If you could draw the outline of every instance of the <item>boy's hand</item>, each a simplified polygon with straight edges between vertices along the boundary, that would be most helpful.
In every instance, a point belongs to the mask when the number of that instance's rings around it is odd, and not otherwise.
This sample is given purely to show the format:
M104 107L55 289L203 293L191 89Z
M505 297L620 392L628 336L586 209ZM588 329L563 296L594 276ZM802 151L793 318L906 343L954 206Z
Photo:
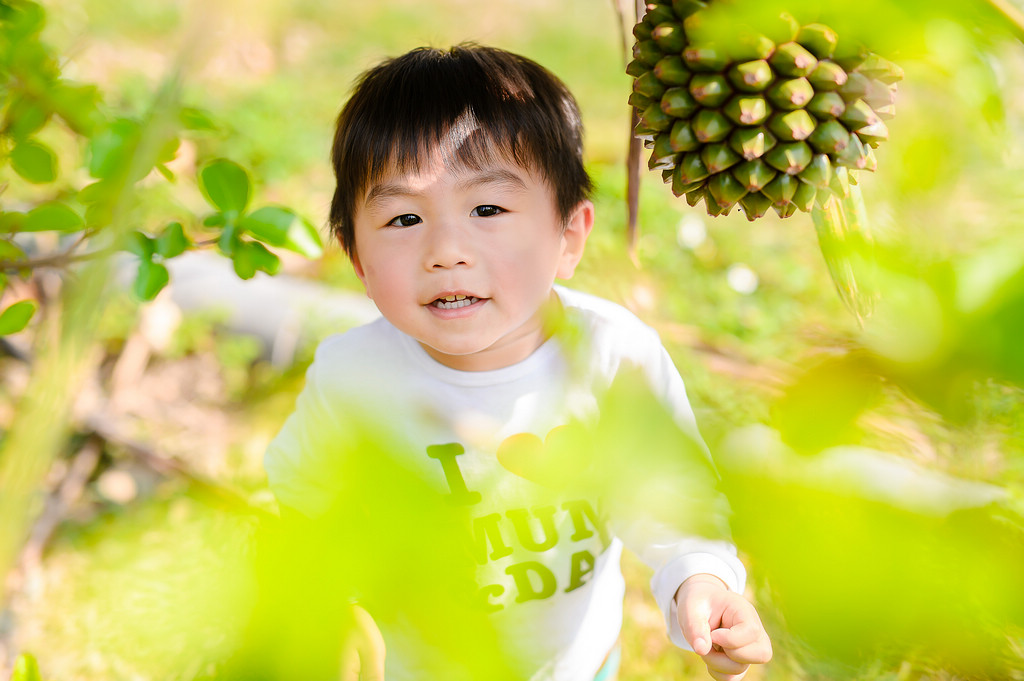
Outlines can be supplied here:
M351 605L354 625L342 647L341 671L341 681L384 681L385 644L379 629L370 615L362 608L357 605Z
M699 574L691 577L682 584L676 594L677 614L682 633L694 650L704 661L711 676L718 681L738 681L746 672L750 664L767 663L772 657L771 643L755 609L742 595L729 591L719 579L711 575Z

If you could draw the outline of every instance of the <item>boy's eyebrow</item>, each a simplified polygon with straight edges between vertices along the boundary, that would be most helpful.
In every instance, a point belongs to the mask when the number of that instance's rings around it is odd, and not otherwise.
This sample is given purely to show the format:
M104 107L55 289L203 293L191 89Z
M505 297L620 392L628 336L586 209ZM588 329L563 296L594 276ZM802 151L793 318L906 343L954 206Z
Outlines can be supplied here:
M475 173L456 184L457 190L466 190L485 185L505 185L516 191L527 191L528 187L524 180L517 174L507 169L497 168ZM378 200L395 197L409 197L422 193L401 182L386 182L377 184L370 188L364 202L366 206L370 206Z
M523 179L517 174L509 170L501 168L487 170L477 173L458 183L458 189L463 190L489 184L498 185L508 185L512 189L525 192L528 188Z

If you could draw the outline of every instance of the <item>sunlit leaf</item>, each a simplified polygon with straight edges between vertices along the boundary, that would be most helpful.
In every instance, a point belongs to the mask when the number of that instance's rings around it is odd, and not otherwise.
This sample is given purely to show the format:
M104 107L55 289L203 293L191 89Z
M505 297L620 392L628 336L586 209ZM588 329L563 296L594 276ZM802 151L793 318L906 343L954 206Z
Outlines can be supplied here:
M111 178L128 172L130 163L139 139L141 129L137 121L121 118L114 121L105 129L96 134L90 141L88 148L89 162L89 171L92 176L101 179Z
M87 185L80 189L77 196L78 200L84 204L90 204L110 199L114 193L114 189L110 183L101 180Z
M223 211L232 211L243 212L248 203L251 189L248 173L240 165L225 159L218 159L207 164L201 171L199 175L199 186L205 198L215 207Z
M269 274L276 274L280 268L280 259L260 243L246 241L238 244L232 256L235 272L241 279L251 279L257 271L263 271Z
M846 441L854 435L854 421L877 397L881 387L881 378L871 368L868 359L861 355L852 354L836 358L830 358L806 370L794 383L787 387L783 395L773 406L773 422L788 445L801 452L813 453L830 446Z
M155 252L166 259L175 257L181 254L189 247L190 243L184 232L182 225L178 222L173 222L168 225L161 234L157 237L155 247Z
M138 231L132 231L127 237L125 249L145 260L151 259L155 249L155 244L154 239Z
M4 10L2 16L5 23L5 32L12 38L23 38L38 33L43 29L46 19L45 11L42 6L34 2L20 2L18 3L4 3L0 6Z
M25 254L23 250L16 244L6 239L0 239L0 259L9 261L23 258Z
M227 219L227 216L224 216L226 220L224 227L218 240L218 247L222 254L231 258L241 243L237 227L235 222Z
M204 218L203 223L204 226L213 227L219 227L224 226L227 222L226 216L222 213L213 213Z
M175 181L175 176L171 170L164 164L160 163L155 166L155 169L166 179L171 182Z
M180 144L180 139L177 137L171 137L163 142L159 150L157 157L158 165L172 161L176 157Z
M76 211L66 204L54 201L42 204L31 210L26 216L21 226L21 231L28 232L51 231L70 232L79 230L84 227L85 223L82 217Z
M218 126L213 117L208 111L193 107L183 107L179 114L179 120L184 128L188 130L199 131L210 131L217 130Z
M240 227L257 239L272 246L282 247L310 258L319 257L323 251L318 232L314 226L287 208L269 206L258 209L240 219L239 223Z
M23 653L16 660L11 678L11 681L42 681L37 661L31 654Z
M144 259L140 261L137 276L133 286L133 292L138 299L144 301L152 301L169 282L169 272L163 264Z
M31 300L24 300L13 304L6 308L0 315L0 336L16 333L24 329L35 313L37 309L37 304Z
M11 233L19 231L25 218L25 214L18 212L4 212L0 214L0 233Z
M51 98L55 111L67 124L73 131L81 135L89 135L103 122L98 106L101 99L99 89L93 85L84 85L61 81L51 92Z
M4 124L5 133L16 139L23 139L31 135L43 127L49 118L50 113L34 99L23 96L12 101L6 113Z
M11 165L17 174L30 182L40 184L55 181L57 174L57 156L49 147L35 140L22 140L15 145L10 154Z

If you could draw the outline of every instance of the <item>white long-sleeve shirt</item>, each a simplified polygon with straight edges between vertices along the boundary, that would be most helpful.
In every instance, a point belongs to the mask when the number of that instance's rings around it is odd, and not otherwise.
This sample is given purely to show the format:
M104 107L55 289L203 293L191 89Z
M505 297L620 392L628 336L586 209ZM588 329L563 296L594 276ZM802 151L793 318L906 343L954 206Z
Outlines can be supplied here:
M730 543L680 534L644 520L642 513L628 520L609 516L601 501L548 487L530 478L529 461L517 460L516 438L542 443L551 430L576 419L592 422L600 409L600 396L623 371L639 369L654 395L684 430L699 443L699 436L683 382L654 330L620 306L593 296L555 287L567 318L581 332L582 342L571 347L555 336L518 364L492 371L464 372L436 363L417 342L382 319L325 340L319 347L294 411L266 452L265 465L272 488L281 504L315 518L335 501L337 463L322 445L324 432L345 433L346 425L371 419L399 433L408 453L405 462L433 489L469 511L472 553L478 563L479 600L493 615L496 629L513 642L534 678L555 681L591 681L620 634L624 585L619 563L623 541L654 569L651 585L673 643L688 649L676 620L674 594L685 578L701 572L716 575L735 592L744 589L745 571ZM411 633L378 621L388 646L387 677L395 681L422 677L403 654L403 642Z

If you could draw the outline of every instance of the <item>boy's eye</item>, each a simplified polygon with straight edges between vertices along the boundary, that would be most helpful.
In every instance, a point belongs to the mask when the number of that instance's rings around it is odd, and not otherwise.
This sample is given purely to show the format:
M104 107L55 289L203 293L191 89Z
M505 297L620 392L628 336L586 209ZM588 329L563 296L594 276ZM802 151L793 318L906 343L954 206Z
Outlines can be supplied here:
M494 205L481 205L476 207L472 210L470 215L474 217L489 217L497 215L506 211L504 209Z
M412 214L403 214L392 219L386 226L403 227L411 227L423 221L418 215Z

